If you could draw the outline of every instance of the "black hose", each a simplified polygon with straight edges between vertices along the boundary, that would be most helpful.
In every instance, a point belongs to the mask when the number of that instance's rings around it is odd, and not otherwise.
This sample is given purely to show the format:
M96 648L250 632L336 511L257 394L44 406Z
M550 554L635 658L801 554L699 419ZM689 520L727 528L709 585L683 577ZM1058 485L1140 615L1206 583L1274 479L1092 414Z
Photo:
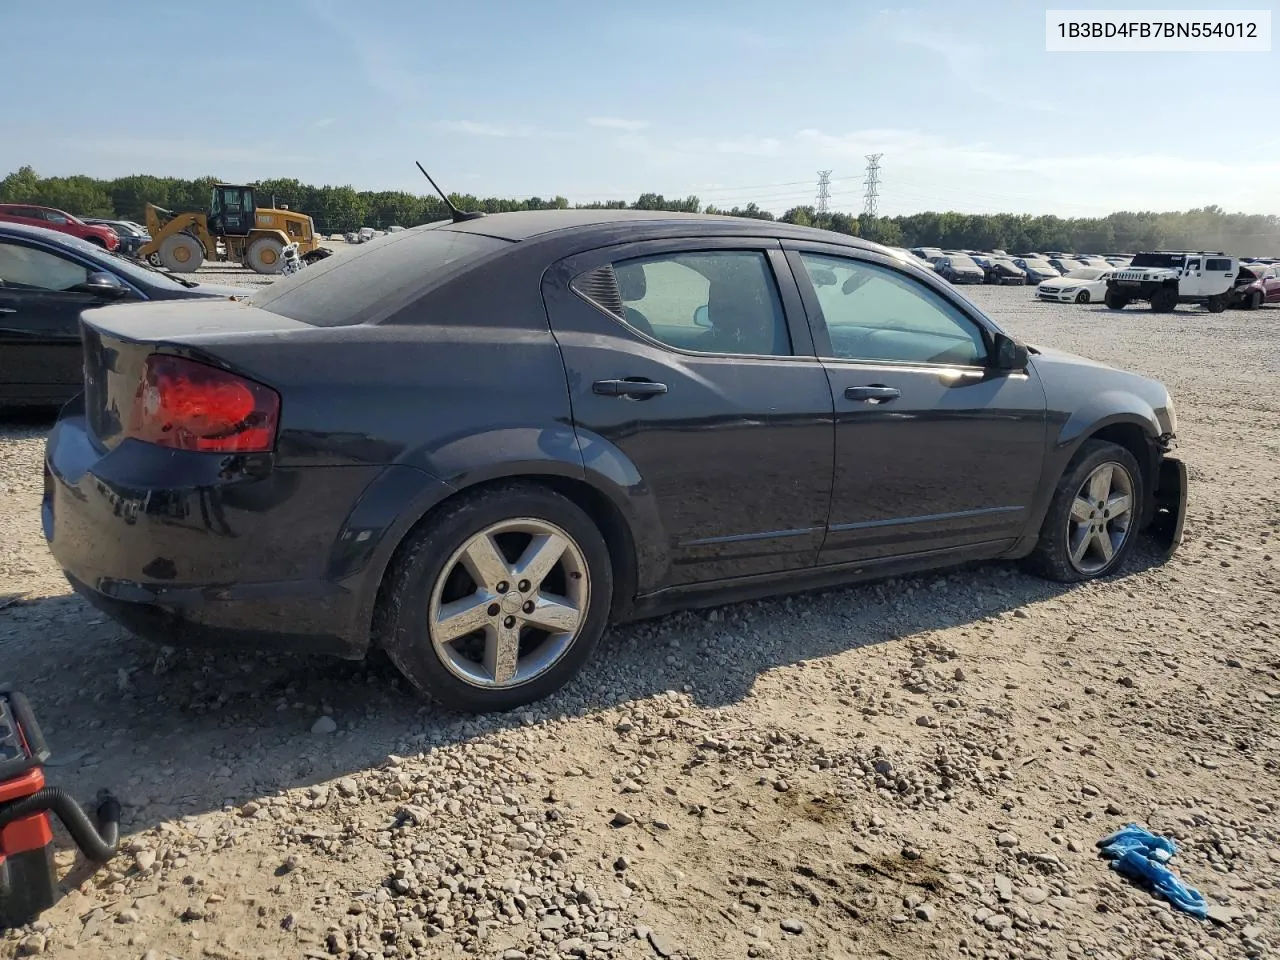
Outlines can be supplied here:
M19 819L41 813L51 812L57 815L87 859L96 863L105 863L114 857L118 849L119 835L120 803L106 791L99 793L97 813L99 826L95 827L80 805L63 788L47 787L28 796L0 805L0 829Z

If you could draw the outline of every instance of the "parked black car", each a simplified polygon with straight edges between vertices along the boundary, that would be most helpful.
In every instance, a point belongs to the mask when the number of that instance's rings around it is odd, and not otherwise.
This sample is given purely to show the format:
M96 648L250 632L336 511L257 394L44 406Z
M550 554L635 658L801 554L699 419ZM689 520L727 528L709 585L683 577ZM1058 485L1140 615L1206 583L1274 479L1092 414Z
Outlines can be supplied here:
M85 223L96 224L109 227L114 230L118 238L119 245L114 252L122 256L131 257L136 257L139 250L149 239L145 231L128 222L96 218L82 218Z
M547 695L584 663L609 621L988 558L1023 558L1049 578L1077 582L1117 571L1141 529L1152 527L1171 549L1180 540L1186 469L1168 454L1175 428L1173 403L1160 383L1051 350L1023 346L913 258L843 235L772 222L649 211L526 211L410 228L277 281L245 303L209 301L107 307L85 315L86 393L62 413L47 442L43 525L54 556L76 588L122 623L167 642L235 642L359 656L379 644L415 685L456 709L504 710Z
M996 285L1024 285L1027 281L1027 274L1008 257L988 257L979 262L984 272L985 283Z
M0 223L0 406L59 406L83 389L82 353L79 320L83 311L112 302L146 301L238 296L251 292L243 288L209 285L167 275L109 253L94 244L60 232L13 223Z
M1046 280L1059 279L1063 274L1047 261L1033 257L1017 257L1012 262L1023 271L1028 283L1038 284Z
M953 284L972 283L985 283L985 271L971 257L965 254L952 253L935 258L932 262L935 272Z

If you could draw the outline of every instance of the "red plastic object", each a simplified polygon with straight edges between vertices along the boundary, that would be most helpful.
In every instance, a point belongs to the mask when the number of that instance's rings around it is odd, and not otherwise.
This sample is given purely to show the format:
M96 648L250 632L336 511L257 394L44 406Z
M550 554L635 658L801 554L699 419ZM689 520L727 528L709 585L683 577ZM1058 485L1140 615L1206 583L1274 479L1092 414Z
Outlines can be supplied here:
M39 813L15 821L0 829L0 929L28 923L53 904L56 898L56 877L53 861L53 835L47 813ZM0 693L0 769L16 769L22 772L0 775L0 806L32 795L45 788L45 779L40 764L47 755L38 728L29 731L19 719L27 717L26 722L34 728L34 719L30 718L24 700L18 708L16 696Z
M274 446L279 419L280 397L275 391L259 383L207 364L170 355L154 354L147 359L145 375L137 393L128 432L130 437L166 447L204 452L241 453L268 453Z

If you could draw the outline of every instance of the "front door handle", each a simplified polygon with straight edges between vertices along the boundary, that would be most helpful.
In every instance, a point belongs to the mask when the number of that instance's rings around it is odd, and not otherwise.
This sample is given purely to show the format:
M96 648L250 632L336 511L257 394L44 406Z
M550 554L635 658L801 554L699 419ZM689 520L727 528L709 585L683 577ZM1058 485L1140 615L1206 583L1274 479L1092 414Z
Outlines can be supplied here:
M593 382L593 392L602 396L625 397L636 399L650 397L668 393L667 384L648 380L613 379Z
M887 402L899 398L901 394L900 389L882 385L865 385L859 386L847 387L844 392L845 398L849 400L876 403Z

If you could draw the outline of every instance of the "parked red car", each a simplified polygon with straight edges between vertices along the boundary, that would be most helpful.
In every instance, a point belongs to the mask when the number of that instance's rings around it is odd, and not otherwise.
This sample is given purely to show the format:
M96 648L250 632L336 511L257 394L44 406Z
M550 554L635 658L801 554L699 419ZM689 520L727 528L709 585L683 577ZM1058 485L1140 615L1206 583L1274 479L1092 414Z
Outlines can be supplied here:
M1250 309L1256 309L1266 303L1280 303L1280 269L1272 265L1260 263L1240 264L1236 281L1230 295L1230 305Z
M12 222L51 229L78 237L100 246L109 251L115 251L119 245L119 238L113 229L104 226L85 223L75 216L53 208L19 204L0 204L0 221Z

